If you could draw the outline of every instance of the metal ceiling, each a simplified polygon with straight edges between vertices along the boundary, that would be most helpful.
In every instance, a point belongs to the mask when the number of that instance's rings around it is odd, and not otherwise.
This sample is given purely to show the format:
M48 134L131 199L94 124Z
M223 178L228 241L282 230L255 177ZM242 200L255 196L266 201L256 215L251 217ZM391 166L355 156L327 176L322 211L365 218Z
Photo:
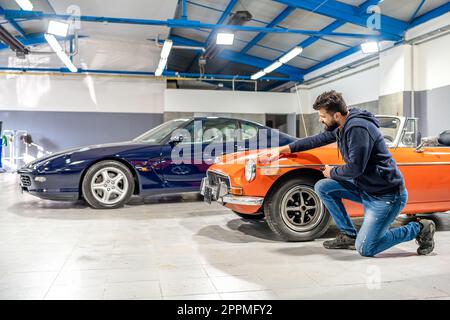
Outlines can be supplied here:
M406 30L450 11L450 2L443 0L276 0L176 0L168 1L146 0L132 0L125 2L112 2L104 0L31 0L35 6L33 12L21 11L14 0L0 0L0 12L1 24L25 45L32 46L45 43L43 37L49 19L67 19L67 7L77 5L80 9L82 27L80 31L92 44L97 36L108 36L114 39L126 39L148 43L149 39L171 38L176 45L206 46L214 41L214 30L226 28L235 32L236 38L232 46L223 47L217 57L208 61L205 72L212 78L229 78L235 76L241 79L249 79L250 75L267 66L296 46L305 48L302 54L271 74L261 83L260 88L266 90L287 81L302 81L304 75L328 64L359 51L359 45L368 39L386 40L396 42L402 41ZM172 50L165 76L183 75L189 77L199 76L198 51ZM242 26L228 27L227 22L231 14L239 11L249 11L253 18ZM378 4L381 14L381 30L372 30L367 27L367 21L373 16L366 9ZM123 70L105 70L129 73L133 71L133 61L127 61L130 67ZM241 89L253 90L253 86L249 84ZM0 49L5 49L4 45L0 44Z

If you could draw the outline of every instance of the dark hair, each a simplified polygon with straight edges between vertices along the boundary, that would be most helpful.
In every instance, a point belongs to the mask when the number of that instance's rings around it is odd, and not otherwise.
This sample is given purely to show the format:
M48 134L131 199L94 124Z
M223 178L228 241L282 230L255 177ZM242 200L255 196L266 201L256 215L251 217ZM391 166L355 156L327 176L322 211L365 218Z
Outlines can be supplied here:
M319 110L323 108L328 113L333 114L339 112L344 116L348 114L348 109L346 104L343 98L341 93L339 93L334 90L322 93L316 100L313 106L314 110Z

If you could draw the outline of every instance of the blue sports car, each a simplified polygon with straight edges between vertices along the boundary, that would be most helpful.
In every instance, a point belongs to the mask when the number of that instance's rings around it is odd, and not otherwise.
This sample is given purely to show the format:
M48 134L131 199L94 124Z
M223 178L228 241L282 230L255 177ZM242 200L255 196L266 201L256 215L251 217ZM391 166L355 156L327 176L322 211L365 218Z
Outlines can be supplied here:
M216 157L222 154L271 146L275 140L270 138L276 136L277 145L285 145L295 140L293 137L253 122L233 119L212 117L179 119L166 122L134 139L127 142L98 145L68 150L29 163L18 171L22 190L40 198L54 200L72 200L85 199L91 207L99 209L112 209L120 207L127 203L132 195L147 196L158 194L164 194L199 191L202 178L206 176L206 171ZM181 155L183 161L174 161L174 155ZM264 130L268 137L261 135Z

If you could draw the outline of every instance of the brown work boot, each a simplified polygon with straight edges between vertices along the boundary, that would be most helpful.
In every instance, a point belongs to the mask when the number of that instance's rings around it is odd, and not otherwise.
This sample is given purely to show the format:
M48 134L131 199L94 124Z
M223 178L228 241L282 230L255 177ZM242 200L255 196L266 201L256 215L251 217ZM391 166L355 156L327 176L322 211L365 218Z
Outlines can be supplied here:
M434 250L435 243L434 242L434 235L436 228L435 223L431 220L421 220L420 219L419 224L421 224L421 230L419 234L416 238L416 242L418 243L419 247L416 252L420 255L426 255L430 253Z
M322 244L327 249L339 249L356 250L355 244L356 238L354 238L342 232L339 232L335 239L326 241Z

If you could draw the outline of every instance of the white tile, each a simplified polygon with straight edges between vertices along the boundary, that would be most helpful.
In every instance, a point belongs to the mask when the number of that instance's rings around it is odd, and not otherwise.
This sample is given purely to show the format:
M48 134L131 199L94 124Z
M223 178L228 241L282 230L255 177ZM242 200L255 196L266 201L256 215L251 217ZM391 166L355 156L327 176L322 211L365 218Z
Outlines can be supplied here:
M198 295L190 295L174 296L170 296L164 297L164 300L221 300L221 296L218 294L200 294Z
M45 300L102 300L104 297L104 292L105 288L103 285L99 286L88 286L66 285L53 285L50 289L46 296L45 295Z
M189 265L183 266L185 265L167 264L160 264L158 267L158 272L160 279L164 280L181 279L189 279L202 278L206 278L208 275L202 265Z
M115 269L108 271L108 280L107 278L108 283L132 282L150 281L155 280L160 280L159 274L159 270L156 266L152 268L138 269L125 269L121 270Z
M106 285L105 290L104 298L112 300L137 299L157 299L161 298L161 291L159 281L144 281L140 282L134 282L112 283Z
M264 291L247 291L241 292L221 293L220 295L222 299L227 300L274 300L278 299L278 297L275 292L274 292L270 290L266 290Z
M231 292L250 291L264 290L268 289L267 285L262 281L263 280L256 276L247 275L249 276L234 276L220 277L216 277L210 278L219 293Z
M99 286L103 286L106 282L108 275L109 270L67 270L61 272L56 279L54 284L60 286L71 286L80 287Z
M161 280L161 285L163 298L164 297L186 295L212 294L217 293L217 292L210 279L208 278L200 278L198 279L188 279L180 280L182 279L174 280Z

